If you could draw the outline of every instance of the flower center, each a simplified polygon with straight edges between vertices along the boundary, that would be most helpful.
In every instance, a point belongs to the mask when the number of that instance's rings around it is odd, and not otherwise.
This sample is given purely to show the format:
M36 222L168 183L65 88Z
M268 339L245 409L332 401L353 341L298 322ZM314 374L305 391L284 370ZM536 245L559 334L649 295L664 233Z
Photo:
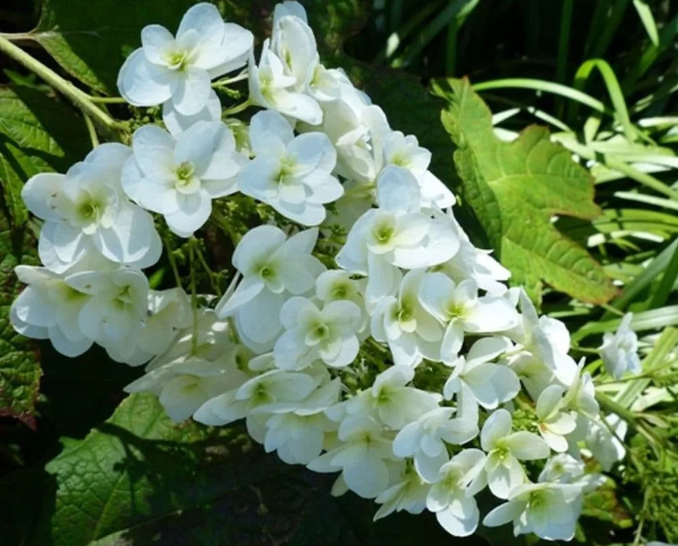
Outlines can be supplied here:
M265 265L260 268L259 274L262 279L267 280L273 278L275 273L273 269L267 265Z
M166 61L169 68L173 70L180 71L184 70L187 65L188 55L188 51L176 51L171 53L166 57Z
M455 302L449 302L445 309L447 314L450 319L463 318L467 312L465 308L462 304Z
M401 151L402 152L397 152L392 156L391 163L395 165L400 167L407 168L411 167L411 160L407 154Z
M375 238L378 243L383 244L388 243L391 239L394 233L394 228L389 225L385 226L381 226L376 229L375 234Z
M401 308L398 313L398 322L407 322L413 318L413 312L412 307L408 304L404 304Z
M281 160L280 169L276 177L279 184L284 184L288 181L287 179L294 174L296 165L296 160L292 157L286 157Z
M189 161L185 161L179 165L179 166L176 170L176 174L180 184L187 185L191 180L195 172L195 165Z

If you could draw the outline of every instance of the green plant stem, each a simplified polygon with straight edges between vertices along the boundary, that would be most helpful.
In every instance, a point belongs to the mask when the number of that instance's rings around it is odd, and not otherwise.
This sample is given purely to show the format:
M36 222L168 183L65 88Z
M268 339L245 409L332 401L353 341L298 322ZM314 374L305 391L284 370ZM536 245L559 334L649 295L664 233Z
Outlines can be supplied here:
M122 97L104 97L88 96L89 100L94 103L111 104L124 104L128 102Z
M245 110L253 104L249 97L247 100L240 104L234 106L225 110L224 113L225 116L231 116L239 113Z
M215 292L217 296L221 297L222 293L221 289L218 282L216 278L217 276L212 270L207 263L203 254L200 248L197 246L195 248L198 260L210 279L210 283L212 288Z
M169 263L172 270L173 274L177 287L181 288L182 286L181 280L180 276L178 272L178 268L173 253L173 249L170 244L166 236L162 235L162 241L165 248Z
M121 132L127 129L127 124L116 120L103 110L94 104L89 96L70 82L61 77L48 67L15 45L5 36L0 36L0 51L15 60L34 73L57 90L79 108L108 136L121 140L122 136Z
M195 245L197 241L194 237L190 237L188 245L189 253L190 279L191 301L191 305L193 317L193 333L191 343L191 351L193 355L197 354L198 346L198 310L197 291L196 274Z
M95 148L99 146L99 141L98 136L96 132L96 129L91 119L87 114L83 113L83 116L86 124L90 139L92 143L92 147Z

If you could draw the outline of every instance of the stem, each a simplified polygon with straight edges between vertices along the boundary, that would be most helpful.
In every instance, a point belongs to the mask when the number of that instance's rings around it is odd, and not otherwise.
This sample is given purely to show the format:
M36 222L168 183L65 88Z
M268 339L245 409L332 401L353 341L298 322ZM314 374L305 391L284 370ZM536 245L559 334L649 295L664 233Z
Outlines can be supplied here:
M189 250L190 280L191 298L191 304L193 315L193 325L192 346L191 350L193 355L197 354L198 344L198 313L197 290L195 270L196 269L195 258L195 248L196 238L190 237L188 246Z
M195 250L197 254L198 260L210 279L210 283L217 296L221 297L222 293L218 282L216 279L217 275L213 272L207 263L203 254L200 248L196 246Z
M239 113L245 110L253 104L249 97L247 100L240 104L227 109L223 112L225 116L231 116Z
M91 118L87 114L83 112L85 123L92 143L92 147L94 148L98 147L100 143L96 132L96 128L95 128Z
M126 99L119 97L104 97L88 96L88 98L91 102L95 103L123 104L127 103Z
M173 249L170 244L166 236L163 233L161 236L163 244L165 247L169 262L175 279L176 284L178 288L182 288L181 278L178 272L178 268L175 259L173 255Z
M120 139L120 132L126 129L127 125L114 119L107 113L92 102L89 96L70 82L61 77L48 67L12 43L6 36L0 35L0 51L18 62L33 72L57 90L79 108L108 135L112 135Z
M212 85L213 88L225 87L233 83L236 83L247 79L249 75L247 69L240 74L231 78L216 81Z

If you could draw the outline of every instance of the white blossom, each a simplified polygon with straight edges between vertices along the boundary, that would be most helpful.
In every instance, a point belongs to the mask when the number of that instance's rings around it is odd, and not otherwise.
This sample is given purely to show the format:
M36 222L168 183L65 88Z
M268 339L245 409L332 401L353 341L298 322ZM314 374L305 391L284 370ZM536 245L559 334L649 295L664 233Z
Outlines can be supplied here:
M415 421L408 424L398 433L394 440L393 447L395 455L404 458L413 457L415 469L424 480L430 483L437 482L440 468L449 461L449 455L445 444L461 445L470 441L477 436L479 431L477 421L464 418L451 419L455 409L446 407L440 407L429 411Z
M239 185L242 192L268 204L284 216L303 225L316 226L325 220L326 211L323 205L337 200L344 192L342 185L331 174L336 163L336 151L325 134L317 132L310 132L294 137L291 126L281 115L273 111L266 111L256 114L251 121L249 135L255 158L245 166L239 176Z
M190 8L182 19L175 38L168 30L157 24L144 27L141 34L142 47L136 50L127 58L118 76L118 87L122 96L131 104L138 106L152 106L171 101L173 108L183 115L191 116L198 113L206 106L211 95L211 80L245 65L253 46L253 34L234 23L225 23L214 4L201 3Z
M482 473L487 456L479 449L465 449L456 455L448 462L440 468L438 479L433 485L428 495L426 504L428 509L435 514L438 522L447 532L454 536L462 537L471 535L477 528L479 517L479 511L473 495L477 492L475 485Z
M318 230L314 228L303 231L287 239L283 231L273 226L258 226L247 233L238 244L232 258L233 264L243 277L233 294L225 296L217 305L216 312L222 319L235 315L238 332L245 344L262 353L271 349L281 330L280 311L289 295L302 295L313 290L316 279L325 268L311 253L317 240Z
M200 121L175 137L157 126L147 125L137 130L133 137L133 156L126 162L122 175L122 185L128 196L144 208L162 214L171 230L181 237L188 237L205 224L212 212L212 199L229 195L237 191L237 176L245 160L235 149L235 139L230 129L221 122Z
M551 449L557 452L565 452L568 448L568 443L566 436L574 431L577 425L575 415L565 408L564 390L558 385L551 385L544 390L540 395L537 401L536 408L536 415L539 420L538 425L539 432Z
M633 319L633 313L627 313L623 318L617 330L614 334L608 332L603 335L603 343L599 349L604 364L607 371L614 377L619 380L626 371L636 374L640 373L642 369L638 353L638 339L636 334L631 327L631 323Z
M458 284L442 273L437 272L426 275L422 282L419 295L422 305L446 327L440 351L440 360L450 363L455 359L462 345L465 332L474 333L489 333L506 331L518 325L518 314L508 300L502 297L478 296L477 286L473 280L467 279Z
M362 414L347 416L342 422L338 430L338 438L342 443L338 446L310 462L307 467L313 471L327 473L341 471L343 479L349 489L364 498L373 498L385 491L389 483L389 473L385 460L395 458L392 452L392 441L384 436L383 427L373 418Z
M93 252L97 253L112 261L138 267L149 267L158 261L162 248L160 238L154 227L151 215L127 200L121 190L120 179L123 165L132 153L128 147L113 142L96 147L84 160L71 167L66 174L40 173L29 179L22 189L22 198L31 212L45 221L41 229L38 249L41 261L48 269L61 274Z
M483 426L481 433L481 446L488 454L485 467L487 482L492 493L499 498L506 499L514 488L525 482L527 478L520 460L533 460L547 458L550 452L548 445L537 435L524 431L512 432L512 418L508 411L500 409L492 413Z
M374 516L374 522L394 512L405 511L412 514L420 514L426 507L426 501L427 495L431 487L429 483L425 482L411 466L406 465L405 469L397 483L393 484L375 498L375 502L382 505Z
M508 498L508 502L499 506L490 512L483 520L483 524L489 527L493 527L512 522L514 535L532 533L546 540L571 540L575 532L575 527L579 514L581 486L549 483L519 485L512 490Z

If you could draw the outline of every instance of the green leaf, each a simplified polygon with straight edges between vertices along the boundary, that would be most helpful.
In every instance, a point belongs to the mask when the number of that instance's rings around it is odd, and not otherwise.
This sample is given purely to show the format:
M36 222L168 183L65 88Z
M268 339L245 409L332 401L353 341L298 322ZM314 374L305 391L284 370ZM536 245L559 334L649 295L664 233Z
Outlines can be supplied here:
M126 544L146 545L160 541L165 546L230 544L266 544L283 541L293 534L310 498L321 483L325 491L329 489L326 478L283 463L274 456L267 456L253 446L242 428L221 428L217 430L192 423L173 424L153 395L141 394L125 399L111 419L80 441L67 440L63 452L46 465L46 471L56 482L56 498L45 497L37 522L28 529L23 543L30 545L72 546ZM0 527L0 543L5 543Z
M4 212L0 207L0 417L8 416L21 420L31 428L35 427L35 407L39 391L39 382L41 374L37 344L16 333L10 323L9 316L11 304L20 291L19 283L14 274L14 267L20 263L35 263L35 241L20 229L12 230Z
M435 85L435 93L449 101L441 119L457 147L453 157L462 181L462 196L476 214L501 262L512 271L512 282L526 287L533 299L540 300L542 281L585 302L604 303L616 295L616 290L598 263L582 248L558 232L551 220L554 216L564 215L587 219L597 218L601 211L593 201L593 182L587 171L572 161L569 151L550 141L548 130L534 126L529 127L512 143L501 142L493 133L490 110L473 90L467 80L450 80Z
M0 180L6 205L11 214L14 225L21 226L29 217L20 195L23 184L28 178L40 172L53 171L65 171L72 163L83 158L88 151L89 141L84 120L69 107L50 98L42 92L24 87L0 88Z

